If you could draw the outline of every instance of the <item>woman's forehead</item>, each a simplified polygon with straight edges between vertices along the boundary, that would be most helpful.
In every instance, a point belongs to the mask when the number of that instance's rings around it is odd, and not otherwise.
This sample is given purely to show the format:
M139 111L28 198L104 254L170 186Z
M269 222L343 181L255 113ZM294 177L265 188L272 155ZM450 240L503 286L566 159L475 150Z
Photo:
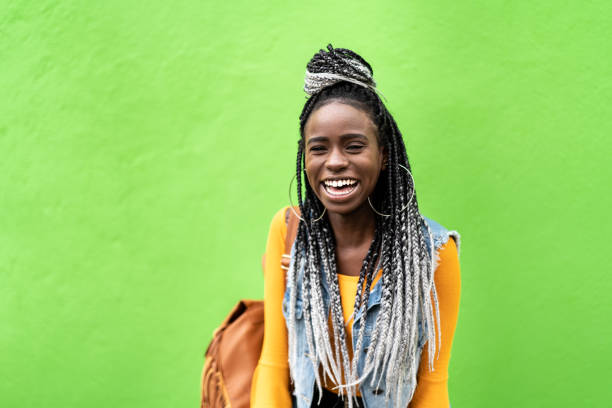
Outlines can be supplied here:
M358 133L375 136L377 131L374 124L366 112L351 105L340 102L333 102L324 105L312 112L305 126L304 131L306 139L317 136L325 136L329 137L337 135L352 133Z

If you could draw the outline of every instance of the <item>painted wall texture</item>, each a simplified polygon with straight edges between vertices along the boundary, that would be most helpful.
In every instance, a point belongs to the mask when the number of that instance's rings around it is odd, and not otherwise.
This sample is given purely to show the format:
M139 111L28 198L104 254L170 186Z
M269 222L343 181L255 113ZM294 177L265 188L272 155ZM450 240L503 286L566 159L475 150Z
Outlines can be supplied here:
M380 88L405 137L423 214L462 233L462 300L448 383L453 407L544 407L607 406L612 397L609 381L612 300L607 231L611 231L612 73L612 5L606 0L578 1L311 1L300 4L279 1L89 2L42 0L4 2L0 7L0 348L0 407L197 407L204 350L213 330L237 299L263 297L260 263L272 214L288 203L287 190L294 169L299 113L306 97L301 89L306 61L327 43L356 50L371 63Z

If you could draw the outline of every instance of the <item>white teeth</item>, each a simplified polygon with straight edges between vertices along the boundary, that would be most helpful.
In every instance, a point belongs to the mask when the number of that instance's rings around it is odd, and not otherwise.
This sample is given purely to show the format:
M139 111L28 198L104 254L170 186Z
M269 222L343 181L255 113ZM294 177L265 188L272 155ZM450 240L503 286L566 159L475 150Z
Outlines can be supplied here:
M349 179L331 180L323 180L323 183L325 190L330 196L334 196L339 197L346 196L352 193L356 188L358 181L353 179ZM341 188L347 186L349 188Z
M342 179L340 180L326 180L325 179L324 184L329 187L340 187L352 185L356 184L357 180L347 179Z
M330 196L334 196L339 197L346 196L352 193L356 188L356 183L353 183L353 185L347 188L340 190L338 190L330 188L332 183L328 183L330 184L325 184L325 190Z

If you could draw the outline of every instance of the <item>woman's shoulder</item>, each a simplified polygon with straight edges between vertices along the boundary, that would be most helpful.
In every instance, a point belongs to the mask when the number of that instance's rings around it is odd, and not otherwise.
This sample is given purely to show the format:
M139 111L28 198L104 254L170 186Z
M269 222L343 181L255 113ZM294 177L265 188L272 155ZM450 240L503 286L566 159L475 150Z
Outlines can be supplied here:
M290 206L284 206L276 211L271 220L270 225L270 232L274 232L284 236L286 233L286 214Z
M295 217L299 214L299 208L297 207L285 206L278 209L272 218L270 225L270 232L278 235L282 239L284 240L287 233L287 227L292 216Z
M422 216L429 229L431 233L435 248L438 249L447 243L448 239L452 237L455 242L457 248L457 252L459 252L460 244L460 234L455 230L450 230L445 227L432 219Z
M300 211L299 206L292 206L294 207L288 206L281 207L275 214L272 219L272 224L277 224L281 223L288 224L291 217L299 217Z
M272 219L272 223L277 223L284 222L286 214L289 209L289 206L284 206L277 210L274 215Z

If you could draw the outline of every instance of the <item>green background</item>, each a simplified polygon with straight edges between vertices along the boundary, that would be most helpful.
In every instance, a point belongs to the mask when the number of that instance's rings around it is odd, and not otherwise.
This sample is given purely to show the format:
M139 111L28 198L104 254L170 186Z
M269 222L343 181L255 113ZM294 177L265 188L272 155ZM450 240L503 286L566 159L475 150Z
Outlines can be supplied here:
M3 2L0 8L0 353L0 407L196 407L199 401L199 383L204 350L212 331L239 298L261 298L263 287L260 263L272 214L288 203L287 188L294 169L299 113L306 97L301 89L306 61L327 43L356 50L373 65L375 77L405 137L423 214L462 234L462 299L450 370L449 388L453 407L545 407L608 406L610 399L611 282L606 231L610 231L612 126L612 7L609 1L308 1L300 4L282 1L85 2L40 0Z

